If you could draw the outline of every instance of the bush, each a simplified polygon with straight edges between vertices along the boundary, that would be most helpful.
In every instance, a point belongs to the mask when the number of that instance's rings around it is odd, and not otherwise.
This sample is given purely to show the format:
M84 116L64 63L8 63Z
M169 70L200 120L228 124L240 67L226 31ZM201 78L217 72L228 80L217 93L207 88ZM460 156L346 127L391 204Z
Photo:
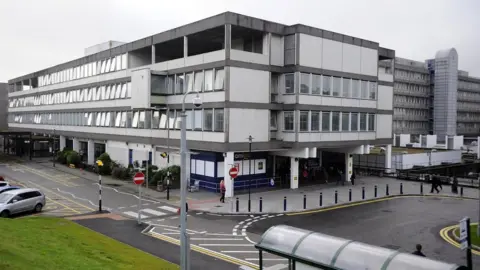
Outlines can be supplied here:
M66 164L67 162L66 158L67 158L68 151L62 150L63 151L58 151L56 154L56 158L57 162L61 163L62 164Z
M160 183L164 183L164 179L166 182L166 178L168 174L169 171L170 173L170 187L173 188L179 188L180 186L180 166L174 165L169 167L159 170L154 174L153 175L152 182L155 184Z
M114 167L112 170L112 175L113 177L118 179L122 179L122 175L124 170L124 168L118 167Z
M104 175L108 175L111 174L112 170L112 161L108 153L102 153L97 159L97 160L101 160L103 162L103 166L99 168L100 174Z
M80 163L81 159L80 160L80 155L75 151L69 151L66 157L66 163L69 164L74 164L76 166Z

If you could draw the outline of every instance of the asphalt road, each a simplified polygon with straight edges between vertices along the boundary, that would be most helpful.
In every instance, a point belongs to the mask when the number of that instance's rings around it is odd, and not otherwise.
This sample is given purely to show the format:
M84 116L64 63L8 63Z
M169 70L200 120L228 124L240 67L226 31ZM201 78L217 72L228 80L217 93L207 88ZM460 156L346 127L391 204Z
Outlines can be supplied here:
M440 237L439 232L442 228L452 225L457 224L459 220L466 216L476 220L478 216L478 201L443 198L398 198L390 200L355 206L329 211L302 215L282 216L258 221L251 224L247 229L247 235L252 239L257 240L260 235L273 225L283 224L375 245L411 253L418 242L423 245L423 250L427 257L452 263L466 264L464 252L446 242ZM480 256L473 255L474 265L480 268Z

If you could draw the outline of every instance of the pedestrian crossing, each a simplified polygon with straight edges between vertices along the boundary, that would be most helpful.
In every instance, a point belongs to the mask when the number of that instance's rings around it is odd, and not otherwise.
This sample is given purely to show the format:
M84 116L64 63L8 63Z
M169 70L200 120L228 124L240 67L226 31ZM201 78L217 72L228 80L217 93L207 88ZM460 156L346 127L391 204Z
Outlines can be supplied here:
M153 209L151 208L144 208L140 210L140 215L141 219L146 219L160 217L175 214L178 212L177 208L165 205L161 206L159 206ZM131 210L122 212L120 213L130 218L138 218L138 210L136 211L129 209Z

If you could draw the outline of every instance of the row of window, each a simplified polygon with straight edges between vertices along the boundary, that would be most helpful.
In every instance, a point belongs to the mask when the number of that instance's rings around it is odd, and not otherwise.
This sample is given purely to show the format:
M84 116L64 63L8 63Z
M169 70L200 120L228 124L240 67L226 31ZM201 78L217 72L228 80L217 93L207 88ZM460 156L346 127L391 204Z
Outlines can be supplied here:
M299 118L299 131L302 132L318 131L329 132L352 131L375 131L375 114L350 112L312 111L300 111ZM295 115L294 111L283 111L284 121L284 131L295 131Z
M414 116L427 117L428 115L428 111L426 110L414 109L398 108L394 108L394 115L407 116Z
M67 69L57 72L38 77L38 83L40 87L42 86L54 84L97 75L100 74L122 70L127 68L127 54L122 54L124 55L120 55L106 59L94 62L85 64L77 67Z
M399 120L401 121L394 121L393 124L394 129L400 129L400 130L405 128L410 129L417 129L415 130L421 129L425 129L429 128L429 126L428 122L409 121Z
M461 98L473 100L480 100L480 93L474 93L470 92L458 91L458 98Z
M395 82L394 85L394 89L403 90L408 90L414 92L419 92L427 94L430 93L430 87L416 84L406 83L399 82Z
M396 96L398 95L394 96L394 103L407 103L412 104L427 105L425 106L429 105L429 99L427 98L418 97L404 96Z
M476 90L480 90L480 83L476 83L464 81L459 81L458 83L458 87L462 89L469 89Z
M457 109L462 109L466 110L479 111L480 109L480 107L478 103L468 102L459 102L461 101L457 102Z
M205 91L224 90L224 69L207 69L209 70L204 70L187 73L183 73L165 76L152 76L152 93L160 94L164 95L181 94L185 93L185 91L196 91L200 92Z
M299 92L301 94L307 94L328 96L339 97L368 99L375 100L377 91L377 82L372 82L353 79L305 73L300 73ZM291 94L295 93L295 77L293 73L291 74L285 74L285 94Z
M177 110L161 111L127 111L105 112L95 112L55 113L33 114L25 114L9 115L9 122L14 123L33 124L56 125L81 126L112 127L134 128L145 129L180 129L181 111ZM186 127L188 130L224 132L224 109L201 109L199 110L190 110L186 111Z
M78 90L72 90L49 94L45 94L20 98L14 98L9 100L9 108L50 105L85 102L107 100L131 98L131 84L129 81L128 83L112 84L96 87L87 88Z
M402 77L407 78L420 80L424 80L425 81L429 79L429 74L420 73L411 71L408 71L396 69L395 72L395 77Z

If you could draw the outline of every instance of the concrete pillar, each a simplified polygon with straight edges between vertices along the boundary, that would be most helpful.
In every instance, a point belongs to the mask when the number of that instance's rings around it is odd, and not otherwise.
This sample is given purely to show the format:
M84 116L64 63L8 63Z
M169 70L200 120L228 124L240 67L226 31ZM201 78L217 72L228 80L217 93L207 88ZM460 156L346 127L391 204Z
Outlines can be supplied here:
M392 145L388 144L390 145L386 145L385 150L385 169L386 173L390 173L391 172L392 164Z
M153 144L151 147L152 157L152 165L156 165L159 166L156 163L157 159L156 161L156 148ZM187 158L188 167L190 167L190 162L189 164L190 160L188 159ZM187 178L191 177L189 176L191 175L187 174Z
M347 182L351 181L351 176L353 173L353 154L351 153L345 153L345 182Z
M293 189L298 189L299 183L298 177L299 171L299 163L298 158L292 157L291 156L290 173L290 188Z
M233 181L229 175L229 171L232 166L234 166L234 152L228 152L224 153L224 181L226 189L225 197L233 197L234 195Z
M364 154L370 154L370 145L366 144L368 145L364 145Z
M184 58L188 57L188 37L186 36L185 35L183 39L184 41L184 46L183 50L184 54Z
M94 141L92 140L88 140L87 150L87 154L88 158L87 160L88 164L95 164L94 149Z
M477 159L480 159L480 136L478 137L477 138Z
M231 43L231 24L226 24L225 26L224 39L225 37L224 43L225 55L225 59L230 59Z
M73 149L74 151L79 152L80 150L80 143L78 139L79 138L74 138L72 139L73 143Z
M151 63L154 64L155 64L156 58L156 50L155 45L152 45L151 48Z
M63 150L66 146L66 137L62 135L60 135L59 140L60 151L64 151Z

